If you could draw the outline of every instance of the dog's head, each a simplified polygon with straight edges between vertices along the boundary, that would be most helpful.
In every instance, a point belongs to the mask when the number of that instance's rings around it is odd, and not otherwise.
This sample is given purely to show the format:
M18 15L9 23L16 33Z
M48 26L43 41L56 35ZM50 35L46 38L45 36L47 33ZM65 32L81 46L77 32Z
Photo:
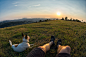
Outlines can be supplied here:
M26 35L25 36L22 32L23 42L29 42L30 37Z

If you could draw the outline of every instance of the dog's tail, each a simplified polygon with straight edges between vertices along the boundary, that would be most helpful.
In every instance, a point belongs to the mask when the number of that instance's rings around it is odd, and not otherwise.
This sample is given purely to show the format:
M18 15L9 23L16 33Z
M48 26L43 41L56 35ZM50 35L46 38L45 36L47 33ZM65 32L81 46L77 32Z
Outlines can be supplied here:
M12 47L12 43L10 39L9 42Z

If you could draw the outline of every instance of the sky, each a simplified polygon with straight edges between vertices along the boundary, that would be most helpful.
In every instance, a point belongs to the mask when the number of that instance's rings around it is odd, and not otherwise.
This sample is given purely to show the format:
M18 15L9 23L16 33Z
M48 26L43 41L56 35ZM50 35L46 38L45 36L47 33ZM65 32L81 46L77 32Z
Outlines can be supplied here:
M24 18L62 18L63 16L63 18L67 16L69 19L72 18L81 20L86 21L86 0L0 0L0 21L7 20L19 19ZM61 16L60 14L58 17L57 12L60 12Z

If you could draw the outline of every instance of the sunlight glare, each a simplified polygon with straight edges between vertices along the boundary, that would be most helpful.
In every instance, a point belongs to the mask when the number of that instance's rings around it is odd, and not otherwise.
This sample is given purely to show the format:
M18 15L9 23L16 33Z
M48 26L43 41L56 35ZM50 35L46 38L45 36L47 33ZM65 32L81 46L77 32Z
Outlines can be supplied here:
M62 14L59 12L57 12L57 15L60 16Z

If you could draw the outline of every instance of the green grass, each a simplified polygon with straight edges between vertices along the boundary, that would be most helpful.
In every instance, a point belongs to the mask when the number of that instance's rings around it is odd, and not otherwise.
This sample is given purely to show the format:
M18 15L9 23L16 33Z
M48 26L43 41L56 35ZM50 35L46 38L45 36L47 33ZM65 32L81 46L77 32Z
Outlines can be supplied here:
M86 23L75 22L71 21L55 20L52 21L44 22L35 23L20 25L9 27L4 28L0 28L0 56L3 57L25 57L32 49L41 45L45 45L43 44L50 42L50 38L53 34L56 38L55 43L56 43L58 39L62 39L62 45L69 45L71 48L71 56L74 57L85 57L86 55ZM14 52L12 48L10 46L8 41L9 39L11 40L13 44L17 44L22 42L22 38L21 33L23 32L23 33L28 35L32 38L30 38L30 43L33 44L37 45L32 48L29 48L26 50L22 52L18 53L19 52ZM56 53L56 50L52 49L49 49L51 50L47 52L45 56L48 57L55 57ZM55 44L54 48L56 46Z

